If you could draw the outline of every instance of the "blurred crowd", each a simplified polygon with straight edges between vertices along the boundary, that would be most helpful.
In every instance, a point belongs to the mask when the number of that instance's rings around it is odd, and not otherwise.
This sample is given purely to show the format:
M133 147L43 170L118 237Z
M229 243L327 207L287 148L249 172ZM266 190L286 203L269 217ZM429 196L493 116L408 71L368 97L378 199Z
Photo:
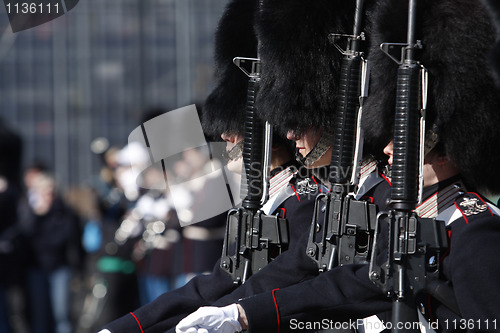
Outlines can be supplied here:
M221 254L225 222L224 213L189 228L182 228L167 187L147 186L165 182L165 171L152 166L142 174L142 185L138 184L131 170L131 164L147 157L147 152L131 144L120 147L110 146L105 137L93 141L91 149L101 164L101 171L85 183L69 189L58 188L57 178L43 161L32 161L26 169L22 167L22 139L4 124L0 124L0 210L2 215L0 225L0 332L45 332L49 333L94 332L103 325L153 300L162 293L181 286L195 275L209 272ZM192 167L197 164L181 160L176 164L183 173L197 173ZM149 119L161 113L157 110Z

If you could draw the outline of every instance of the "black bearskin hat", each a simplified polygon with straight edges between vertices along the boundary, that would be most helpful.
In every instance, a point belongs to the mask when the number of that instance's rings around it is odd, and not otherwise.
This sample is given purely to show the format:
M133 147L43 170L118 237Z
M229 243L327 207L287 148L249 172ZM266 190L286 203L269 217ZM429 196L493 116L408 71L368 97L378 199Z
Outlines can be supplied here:
M352 34L354 15L355 1L335 0L318 0L307 2L300 0L261 0L255 19L255 29L259 42L259 57L261 61L261 84L256 103L258 112L262 117L285 132L289 130L300 132L310 127L318 128L331 126L332 113L335 107L335 95L337 90L340 67L341 54L328 39L329 33L343 33Z
M497 32L497 42L491 53L491 59L492 63L495 73L497 81L497 85L500 85L500 1L496 0L483 0L487 5L489 9L489 12L496 26Z
M500 91L496 88L489 70L488 54L494 42L494 29L485 7L479 0L424 0L418 2L415 39L422 40L423 48L418 56L419 61L426 67L429 73L429 81L427 111L427 125L437 125L437 132L447 154L459 169L466 182L477 189L489 191L495 193L500 192L500 174L497 169L500 162L500 138L498 134L500 126ZM371 72L370 91L364 107L363 125L365 133L365 145L369 144L380 150L392 137L392 127L394 122L396 75L398 66L378 49L381 42L406 42L408 1L396 0L380 0L371 17L372 28L370 55Z
M232 0L227 5L218 25L215 35L215 76L216 82L215 87L204 103L202 115L202 127L208 136L219 137L224 131L243 135L248 78L232 61L234 57L257 57L257 42L253 28L254 15L257 4L257 0Z

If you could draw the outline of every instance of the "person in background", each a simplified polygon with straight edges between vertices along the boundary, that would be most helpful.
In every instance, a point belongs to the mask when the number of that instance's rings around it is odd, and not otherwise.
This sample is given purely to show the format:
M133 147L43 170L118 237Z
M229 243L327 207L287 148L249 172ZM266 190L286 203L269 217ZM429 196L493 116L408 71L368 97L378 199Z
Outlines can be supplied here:
M162 170L152 166L143 172L143 185L145 189L141 193L128 218L135 219L140 223L141 231L139 238L136 242L132 254L132 259L137 263L139 290L141 305L145 305L164 293L176 287L176 279L180 270L182 255L181 249L182 241L179 223L176 212L170 200L167 189L159 189L153 185L164 183L164 175Z
M253 18L258 1L232 0L228 5L219 25L216 35L216 86L205 102L202 114L202 126L205 133L215 138L220 137L225 141L228 158L227 169L241 172L242 152L241 148L244 134L244 124L248 87L248 78L231 62L235 56L256 57L257 41L252 28ZM288 141L273 136L273 144L270 164L271 174L269 193L271 197L266 208L269 214L285 217L288 221L289 237L288 250L279 255L260 271L254 273L242 286L246 285L251 280L257 278L256 283L248 288L267 289L271 283L287 283L300 277L280 274L280 269L288 262L282 261L280 266L273 265L278 258L289 252L306 232L311 222L315 198L324 187L315 183L308 172L298 172L301 167L294 159L293 152ZM203 304L208 304L233 291L238 285L229 274L221 268L220 261L212 268L212 273L208 275L199 275L190 280L184 287L165 293L152 302L105 326L102 332L135 332L141 330L145 332L164 332L168 329L173 329L175 325L187 312ZM270 266L276 267L268 271L272 274L262 276L263 271ZM226 213L219 216L225 221ZM298 189L296 194L292 188Z
M66 204L57 193L55 179L42 166L34 166L27 169L25 176L25 181L27 193L27 200L21 204L19 211L19 222L27 241L26 245L29 249L28 276L28 299L30 308L31 322L33 332L49 332L64 333L71 332L73 325L70 315L70 283L74 270L79 268L82 261L80 243L79 221L76 215Z
M82 186L80 195L76 200L81 201L75 204L85 222L82 242L87 255L84 298L78 321L78 329L84 332L92 332L105 323L127 313L130 307L135 307L139 305L139 296L137 283L136 266L131 257L136 239L125 239L117 241L116 234L125 219L126 214L133 208L138 194L137 187L129 187L128 177L122 177L130 167L130 161L122 161L125 150L110 144L106 138L100 137L92 141L90 148L101 163L101 170ZM82 206L82 201L89 197L91 201ZM124 194L127 185L128 196Z

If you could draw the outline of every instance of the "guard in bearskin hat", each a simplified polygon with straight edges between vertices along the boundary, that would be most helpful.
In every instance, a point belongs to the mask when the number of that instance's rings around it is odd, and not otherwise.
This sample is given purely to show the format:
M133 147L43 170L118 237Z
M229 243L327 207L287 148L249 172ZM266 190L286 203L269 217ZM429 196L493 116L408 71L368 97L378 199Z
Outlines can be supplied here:
M500 292L500 284L492 277L500 273L499 260L490 256L479 265L475 259L482 254L498 251L499 222L498 209L479 193L500 193L500 178L496 166L500 161L500 141L497 134L500 126L500 89L495 84L490 69L489 57L491 48L495 41L494 26L489 18L487 10L480 1L468 0L418 1L415 38L422 41L422 49L417 57L428 72L428 94L426 116L426 144L430 150L424 158L424 201L418 208L432 201L432 193L436 194L438 212L437 219L445 220L450 234L450 252L444 259L441 267L445 279L453 286L460 314L463 320L476 322L472 330L496 331L492 326L486 327L485 323L500 318L494 294ZM373 78L371 96L365 105L366 116L364 120L365 134L373 144L384 144L389 140L394 121L396 74L397 66L385 55L375 50L381 42L405 42L405 17L399 13L407 12L408 2L385 0L380 2L374 22L373 47L371 54ZM446 326L445 322L460 318L447 307L432 298L425 300L422 311L428 319L432 318L439 327L439 331L451 331L457 327ZM438 203L447 187L460 189L458 193L446 195L446 202ZM384 150L392 158L392 147L390 143ZM439 214L447 208L450 214Z
M491 254L500 251L500 210L471 189L499 192L499 178L495 170L500 155L498 139L500 95L488 71L488 51L494 41L493 27L481 2L473 0L419 0L416 37L422 40L423 48L417 57L427 69L429 78L427 112L427 142L431 148L425 158L423 200L414 211L420 216L446 221L451 244L449 253L441 262L442 279L453 287L461 318L443 304L430 297L422 305L423 315L435 321L427 326L441 332L462 330L477 331L497 331L496 323L500 318L500 310L497 305L500 283L496 277L500 274L499 258ZM237 303L238 313L232 318L226 316L224 323L238 323L250 332L295 330L326 317L330 323L348 323L346 319L354 319L391 309L391 301L369 280L369 265L347 265L335 268L315 278L293 286L243 299ZM380 0L370 14L372 26L370 57L371 63L371 90L364 107L365 116L363 123L372 148L383 149L392 164L393 151L390 143L394 116L397 65L379 50L380 42L406 42L408 3L400 0ZM192 326L214 332L213 326L205 319ZM458 322L467 322L471 326L460 328Z
M237 56L251 57L255 58L257 54L257 39L252 28L254 13L257 5L257 1L231 1L227 6L219 22L215 36L214 72L215 78L215 87L205 101L201 119L204 132L215 140L219 139L222 133L238 134L242 135L244 130L244 112L246 105L247 83L243 74L232 62L233 58Z
M475 189L499 192L500 178L496 166L500 158L498 151L498 137L496 133L500 119L498 108L499 91L495 87L490 75L488 58L489 52L495 40L494 28L483 6L477 1L465 0L457 2L453 9L448 1L419 1L419 6L424 8L418 13L420 20L417 25L416 38L422 40L423 46L419 60L427 69L429 73L428 109L426 123L428 128L436 132L444 149L459 169L462 175ZM371 69L372 77L370 95L378 98L369 98L365 105L369 113L365 112L364 126L366 141L380 150L391 138L394 115L396 77L397 67L391 59L381 52L376 52L379 46L373 43L374 50L370 50ZM378 41L404 42L406 36L406 16L396 15L397 11L403 12L407 6L406 0L394 3L394 8L384 7L384 2L379 3L379 16L386 15L383 19L375 21L372 38Z
M326 152L330 149L332 142L332 118L338 84L338 75L340 68L341 55L328 38L329 33L350 33L353 25L354 1L321 1L309 2L306 6L302 1L262 1L257 15L255 28L259 41L259 55L262 65L261 93L257 96L258 112L272 124L280 128L283 133L288 133L289 138L304 138L306 133L314 139L299 143L299 159L307 166L319 166L329 164L330 158Z
M244 132L248 93L248 78L232 61L235 56L242 56L248 58L257 58L257 40L253 27L258 1L233 0L228 5L219 23L215 38L216 87L207 99L202 115L202 125L205 132L215 137L220 136L227 144L228 169L235 172L240 172L241 168ZM295 243L307 230L314 206L314 200L320 186L314 181L306 170L299 172L302 167L293 157L294 151L292 142L284 138L278 130L273 132L270 165L271 173L268 204L262 208L276 215L280 210L287 213L281 215L288 219L290 243L289 248L293 247ZM269 283L269 277L263 274L252 280L263 286ZM278 273L272 277L275 284L280 284L280 277ZM244 289L255 291L255 286L240 289L240 293L245 293ZM278 194L279 199L275 199ZM291 278L283 276L281 278ZM277 268L268 268L272 270Z
M262 1L255 19L255 28L259 43L258 53L262 63L261 93L257 96L258 113L276 127L290 139L296 141L297 159L307 167L318 168L330 164L333 138L334 116L338 102L339 78L343 54L339 52L336 45L327 38L331 33L352 35L356 1L316 1L305 5L300 1ZM368 0L362 2L364 11L369 12L376 1ZM364 35L369 41L370 33L362 23ZM376 155L365 149L364 155Z
M227 6L217 28L215 39L215 88L206 100L201 114L202 124L205 134L215 140L220 137L227 142L228 169L241 172L242 148L241 144L243 140L248 78L232 61L235 56L257 57L257 42L253 29L253 19L258 1L251 0L232 0ZM225 296L232 302L240 297L229 294L238 286L220 266L219 261L214 267L211 274L194 277L186 286L164 294L152 302L105 326L102 332L136 332L139 328L146 332L163 332L174 327L180 319L201 306L210 304ZM271 161L271 174L269 190L271 204L263 208L288 219L289 247L290 251L309 227L314 207L314 199L320 187L305 173L299 173L300 164L294 160L290 143L285 139L274 134ZM238 289L238 294L246 295L271 289L275 286L289 285L309 275L314 276L316 270L297 267L298 274L282 274L283 266L293 265L294 257L289 256L281 260L275 260L263 271L256 274L246 283ZM225 222L227 213L219 216Z
M369 39L370 33L365 25L366 17L362 12L369 12L376 1L320 1L305 5L299 1L261 1L261 5L257 14L255 27L259 43L259 54L262 64L261 94L257 97L258 112L264 118L268 120L296 143L297 159L320 176L324 183L337 183L334 172L346 174L358 169L353 157L345 154L347 143L342 147L333 147L335 142L352 140L349 131L341 126L337 114L349 111L349 102L339 102L350 98L347 93L354 89L355 101L362 99L355 87L346 88L350 81L356 82L349 74L362 76L362 69L353 67L341 80L341 69L345 62L346 50L339 52L339 47L344 47L343 42L331 41L331 34L351 38L356 20L362 33L356 32L356 38L361 44L360 53L366 53L366 44L365 37ZM370 159L362 162L357 177L361 178L355 199L366 197L376 197L375 205L385 207L385 200L389 190L389 184L377 171L377 161ZM308 248L322 242L323 229L319 228ZM343 114L340 118L346 119L352 116ZM361 14L356 19L357 5ZM320 212L317 220L322 220L324 216ZM343 186L346 182L338 187L348 188L351 184ZM325 221L325 230L331 222ZM344 124L351 125L349 120L344 120ZM356 186L352 186L352 192L356 192ZM331 151L335 152L333 161ZM330 244L338 245L332 240ZM313 255L316 261L319 256ZM350 154L356 149L352 148Z

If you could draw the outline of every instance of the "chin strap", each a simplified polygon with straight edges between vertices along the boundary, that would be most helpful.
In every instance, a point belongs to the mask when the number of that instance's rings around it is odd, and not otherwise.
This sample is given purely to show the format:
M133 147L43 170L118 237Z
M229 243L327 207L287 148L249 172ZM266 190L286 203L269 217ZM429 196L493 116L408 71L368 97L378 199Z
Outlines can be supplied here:
M296 155L296 159L305 166L310 166L320 159L332 145L333 139L333 133L324 132L318 142L310 152L304 157L297 152Z
M424 156L425 156L431 151L432 151L439 141L438 128L436 124L434 124L431 128L426 131L424 143Z
M226 152L224 152L224 157L229 160L234 160L240 158L242 155L243 149L243 145L244 141L242 140L236 144L230 151Z

